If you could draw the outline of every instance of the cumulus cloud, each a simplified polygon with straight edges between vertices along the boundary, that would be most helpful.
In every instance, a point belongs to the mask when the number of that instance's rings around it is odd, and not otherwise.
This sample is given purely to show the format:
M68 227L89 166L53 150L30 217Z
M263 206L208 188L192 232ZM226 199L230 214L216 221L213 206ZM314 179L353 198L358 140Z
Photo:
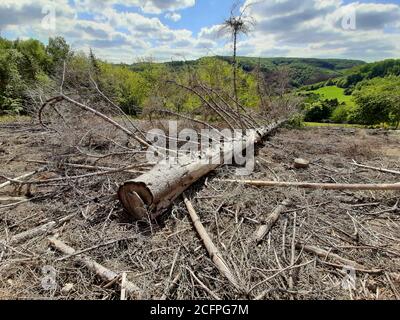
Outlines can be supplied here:
M103 9L105 7L112 7L115 5L122 5L126 6L137 7L141 9L144 13L159 14L170 11L175 11L191 7L195 5L195 0L127 0L123 1L115 0L105 0L101 1L95 0L74 0L74 5L77 7L95 10Z
M168 12L165 16L165 18L175 22L179 21L182 17L181 14L174 12Z
M0 0L0 30L21 38L32 35L44 41L49 36L60 35L65 36L69 42L73 43L74 48L88 50L91 46L99 57L115 61L131 62L138 56L153 56L160 59L170 60L176 54L184 55L186 59L199 57L205 54L231 54L232 48L229 34L221 32L222 25L205 25L196 33L190 32L190 24L185 28L174 28L171 22L177 22L185 15L185 11L179 11L195 5L196 0L105 0L101 1L89 0ZM358 58L372 60L396 56L400 50L400 4L391 3L369 3L359 2L345 3L341 0L245 0L244 5L251 4L246 12L253 17L256 24L249 36L240 38L239 45L239 54L255 56L277 56L335 57ZM53 33L43 28L42 23L50 7L56 12L56 29ZM355 12L355 30L343 28L343 19ZM161 21L161 15L166 19Z
M252 44L256 54L276 53L277 48L285 48L286 55L323 56L336 56L352 58L379 59L395 56L400 48L398 42L400 14L400 8L399 4L367 3L356 2L345 5L341 0L304 0L300 2L296 0L271 0L267 1L247 0L244 5L250 5L247 12L254 17L256 23ZM343 19L354 18L354 28L343 28ZM394 28L395 32L390 35L385 31L389 27ZM268 37L269 47L263 44Z

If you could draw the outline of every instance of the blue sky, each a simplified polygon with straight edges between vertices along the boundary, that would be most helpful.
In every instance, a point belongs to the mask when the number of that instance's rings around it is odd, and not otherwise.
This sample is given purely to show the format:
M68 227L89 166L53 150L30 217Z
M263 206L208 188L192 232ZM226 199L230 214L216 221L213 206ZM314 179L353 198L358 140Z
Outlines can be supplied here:
M64 36L76 50L82 50L86 52L92 48L97 56L110 61L131 63L139 59L151 57L155 60L163 61L197 58L206 55L229 54L233 51L230 38L221 31L221 24L229 15L233 0L107 0L100 1L86 0L0 0L0 30L2 36L11 39L33 37L46 42L49 37ZM269 57L280 56L350 58L371 61L400 56L400 0L364 0L360 1L338 0L241 0L241 6L249 5L246 15L255 23L249 35L240 37L238 49L240 55Z

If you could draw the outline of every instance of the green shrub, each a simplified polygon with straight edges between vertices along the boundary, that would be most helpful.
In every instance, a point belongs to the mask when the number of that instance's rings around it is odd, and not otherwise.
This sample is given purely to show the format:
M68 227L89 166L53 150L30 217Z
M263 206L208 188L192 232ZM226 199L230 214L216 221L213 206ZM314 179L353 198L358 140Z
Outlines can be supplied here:
M304 115L300 113L295 113L297 114L292 115L287 124L288 127L291 128L302 128L305 126L304 123Z
M335 123L347 123L349 115L349 107L343 104L333 110L330 120Z

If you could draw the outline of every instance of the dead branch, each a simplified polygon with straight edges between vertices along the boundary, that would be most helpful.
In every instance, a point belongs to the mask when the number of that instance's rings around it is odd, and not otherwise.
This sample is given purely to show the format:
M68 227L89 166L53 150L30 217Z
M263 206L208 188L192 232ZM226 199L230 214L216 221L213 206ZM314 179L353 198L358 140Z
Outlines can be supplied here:
M306 245L299 243L295 245L297 249L314 254L325 260L330 259L337 262L341 264L339 267L346 267L346 266L354 268L357 271L368 273L380 273L383 271L380 269L368 269L363 266L360 264L352 260L344 258L338 255L326 250L310 245Z
M24 179L30 178L31 177L40 171L33 171L18 177L14 179L14 180L19 182ZM5 182L1 184L0 185L0 189L10 185L11 184L11 180L10 182L9 180Z
M259 227L254 236L254 240L258 245L270 231L279 218L280 216L284 211L290 204L291 203L289 200L285 200L277 207L275 209L268 217L265 221L265 223Z
M50 105L53 105L62 101L66 101L80 108L93 114L114 126L116 128L122 131L127 135L135 140L145 147L152 148L152 146L146 141L139 137L134 133L122 126L120 124L104 114L71 98L63 94L61 95L50 99L45 102L41 107L38 114L39 118L39 122L45 127L42 119L43 115L42 115L45 108Z
M58 220L54 220L47 223L43 225L38 226L34 228L12 236L8 242L11 245L15 245L20 244L34 238L47 234L53 230L58 226L68 221L73 218L76 214L72 214ZM0 241L0 243L6 241L2 240L4 241Z
M0 175L0 177L1 177L11 182L21 185L38 185L65 181L72 180L76 180L80 179L89 178L97 176L101 176L113 174L121 172L125 172L129 170L130 174L131 173L135 172L130 169L132 168L136 168L136 165L132 166L128 166L126 167L113 170L96 172L77 176L65 177L51 179L43 180L35 180L22 182L18 180L13 179ZM142 171L138 171L134 173L143 173Z
M74 257L78 262L84 265L90 270L100 277L104 281L110 282L121 277L117 273L105 267L93 260L87 256L82 255ZM69 255L73 255L76 251L71 247L70 247L63 242L53 237L49 238L48 239L51 245L59 251L65 254ZM136 299L142 299L143 293L141 289L130 281L125 281L125 287L126 291L130 294Z
M215 264L218 269L229 281L236 289L241 289L236 278L222 257L220 252L213 242L211 238L208 234L194 208L192 204L185 195L184 197L184 201L188 211L191 219L195 228L203 242L212 260Z
M374 167L365 165L359 164L354 160L353 161L353 165L358 167L368 169L382 172L387 173L398 175L400 175L400 171L391 170L387 169Z
M363 190L378 191L400 191L400 183L390 184L345 184L323 183L294 182L282 182L272 181L250 180L233 180L225 179L219 181L235 183L259 187L270 187L289 188L291 187L309 189L338 190L355 190L359 191Z

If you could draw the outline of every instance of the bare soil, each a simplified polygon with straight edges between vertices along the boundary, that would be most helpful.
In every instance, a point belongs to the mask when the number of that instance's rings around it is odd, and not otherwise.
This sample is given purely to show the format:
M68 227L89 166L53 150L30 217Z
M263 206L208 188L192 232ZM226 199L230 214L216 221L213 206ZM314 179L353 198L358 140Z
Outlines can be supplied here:
M261 297L267 299L399 299L400 287L400 223L399 194L394 192L349 192L289 189L264 189L223 182L218 179L237 179L234 166L224 166L192 187L187 193L211 237L240 281L244 291L239 292L218 272L193 228L181 198L157 223L136 222L127 217L115 196L119 185L125 180L136 177L139 173L123 173L28 187L9 186L0 190L0 196L28 196L30 201L17 205L0 203L0 237L6 244L0 246L0 299L120 299L119 283L105 283L83 266L77 264L73 256L59 261L63 255L50 246L46 235L34 238L15 246L7 242L14 235L51 221L75 214L69 222L59 224L53 232L64 242L77 250L89 249L84 253L117 273L127 272L129 280L144 290L146 299L158 299L165 294L168 299L237 299ZM258 149L255 172L248 179L337 183L399 183L400 176L356 167L351 164L353 159L362 164L400 171L400 133L391 131L339 128L309 128L305 129L282 129ZM0 174L12 178L44 166L27 160L51 161L35 178L43 180L89 173L88 169L60 168L63 162L119 168L122 163L142 160L126 156L98 159L79 155L51 132L30 123L0 124ZM354 287L344 287L346 276L344 266L327 257L320 257L295 247L296 243L312 245L361 264L366 269L354 273ZM293 202L261 244L257 246L249 240L265 218L286 198ZM46 279L45 266L55 268L54 286L50 289L42 285ZM293 169L293 160L299 156L312 162L308 169L299 170ZM99 153L108 148L105 141L92 141ZM171 281L180 273L179 279L174 287L170 287ZM124 143L123 137L115 135L115 140ZM111 240L117 240L110 245L101 245ZM380 268L378 273L368 271ZM0 184L6 181L0 177Z

